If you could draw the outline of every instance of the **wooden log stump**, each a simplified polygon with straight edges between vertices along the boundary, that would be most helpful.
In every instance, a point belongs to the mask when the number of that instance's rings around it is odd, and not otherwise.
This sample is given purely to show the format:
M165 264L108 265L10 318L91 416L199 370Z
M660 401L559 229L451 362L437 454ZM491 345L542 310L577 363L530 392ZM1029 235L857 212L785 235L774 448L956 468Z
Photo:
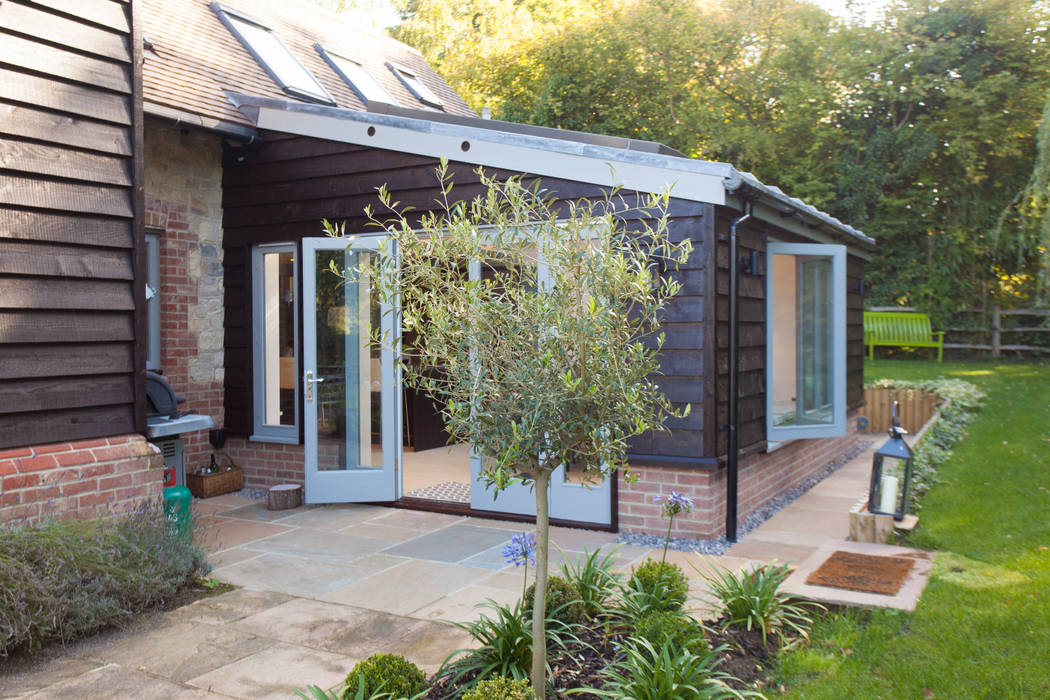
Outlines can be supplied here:
M271 487L268 491L268 510L283 510L295 508L300 506L302 502L302 486L297 484L283 484Z

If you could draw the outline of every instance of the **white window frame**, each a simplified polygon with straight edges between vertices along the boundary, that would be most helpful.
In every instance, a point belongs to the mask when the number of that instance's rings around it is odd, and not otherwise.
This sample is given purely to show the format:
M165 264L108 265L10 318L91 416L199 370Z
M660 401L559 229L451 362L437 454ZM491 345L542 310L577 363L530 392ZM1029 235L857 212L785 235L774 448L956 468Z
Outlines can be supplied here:
M295 257L299 257L295 243L281 243L256 246L252 248L252 331L253 345L252 349L253 403L253 432L249 440L263 442L291 444L299 444L300 408L300 385L298 368L300 360L301 345L299 335L300 280L298 263L293 263L293 322L295 330L294 353L296 367L294 371L295 419L292 425L276 425L265 422L265 385L266 381L264 335L264 255L278 253L290 253Z
M443 104L439 97L434 93L423 82L414 71L396 63L387 61L386 65L398 78L403 85L422 103L438 109L443 109Z
M846 247L842 245L790 243L771 241L767 243L766 254L766 440L771 443L809 438L837 437L846 435ZM774 294L773 255L812 256L829 258L832 266L831 273L832 302L831 306L832 410L832 421L826 424L781 426L774 425L774 368L777 360L773 340L773 306L770 302Z
M160 230L148 229L145 231L146 267L146 303L147 325L147 345L146 368L153 371L160 370L160 297L159 264Z
M214 1L210 7L226 27L250 54L257 63L285 93L291 96L306 100L334 106L336 102L319 81L295 56L271 28L262 22L244 13ZM302 75L311 84L294 84L288 82L281 76L241 29L240 24L247 24L264 31L270 35L274 41L276 50L284 52L286 58L301 69Z
M351 89L364 105L376 102L398 105L397 101L367 69L362 62L346 55L327 48L317 42L315 49L336 73ZM343 62L351 64L359 70L362 75L355 77L342 64Z

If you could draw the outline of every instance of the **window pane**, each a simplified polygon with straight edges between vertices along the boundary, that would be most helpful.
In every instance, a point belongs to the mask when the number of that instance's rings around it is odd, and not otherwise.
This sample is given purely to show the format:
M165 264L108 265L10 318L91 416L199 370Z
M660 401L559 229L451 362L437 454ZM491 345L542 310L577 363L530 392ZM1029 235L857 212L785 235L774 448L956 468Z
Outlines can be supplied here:
M388 64L405 85L418 99L426 104L436 107L441 107L443 103L415 74L408 70L399 66Z
M297 61L280 39L269 30L253 23L245 21L235 16L227 14L227 18L240 34L242 38L276 76L282 88L291 88L308 94L330 103L330 98L314 76Z
M262 344L264 383L264 424L295 426L296 381L297 369L295 350L295 288L294 257L292 252L263 253Z
M371 341L371 328L379 327L381 310L378 295L373 293L369 281L349 280L344 282L330 271L331 264L342 270L353 270L371 261L371 254L322 249L316 253L316 328L318 388L318 469L324 471L383 468L381 390L381 346Z
M339 70L354 89L361 93L367 102L376 101L397 105L396 101L363 66L355 62L332 53L326 52L326 56L337 66Z
M833 400L832 311L831 262L829 258L774 254L772 269L772 295L769 301L772 311L773 366L772 371L772 426L826 425L834 422Z

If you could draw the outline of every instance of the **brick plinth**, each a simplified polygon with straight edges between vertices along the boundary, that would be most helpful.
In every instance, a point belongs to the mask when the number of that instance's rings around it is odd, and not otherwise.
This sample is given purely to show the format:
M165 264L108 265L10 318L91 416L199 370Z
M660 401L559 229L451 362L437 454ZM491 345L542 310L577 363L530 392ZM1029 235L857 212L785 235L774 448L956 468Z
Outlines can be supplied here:
M163 486L163 457L158 449L139 435L134 434L76 442L43 445L0 452L0 522L21 522L31 524L48 517L87 517L104 516L122 512L145 500L159 500Z
M231 438L223 450L244 470L245 484L247 488L268 488L275 485L291 483L304 484L305 460L303 445L290 445L254 442L242 439Z
M622 531L661 534L666 532L667 520L661 516L660 506L654 502L655 498L666 496L672 489L695 500L693 512L675 516L672 536L692 538L715 538L725 533L726 470L704 471L648 467L631 467L639 480L632 484L626 484L621 473L619 487L619 522ZM801 483L828 464L854 448L857 442L855 413L851 413L847 418L848 432L844 437L793 441L772 452L752 454L742 458L738 468L738 521L743 519L777 496Z

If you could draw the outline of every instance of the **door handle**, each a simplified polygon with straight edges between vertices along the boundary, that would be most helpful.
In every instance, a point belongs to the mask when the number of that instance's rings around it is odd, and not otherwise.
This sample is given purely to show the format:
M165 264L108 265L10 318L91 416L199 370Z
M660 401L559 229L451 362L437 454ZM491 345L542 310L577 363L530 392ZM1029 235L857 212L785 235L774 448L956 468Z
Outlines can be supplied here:
M306 371L305 375L306 393L306 401L313 401L314 391L314 384L323 382L325 381L323 377L314 378L312 371Z

